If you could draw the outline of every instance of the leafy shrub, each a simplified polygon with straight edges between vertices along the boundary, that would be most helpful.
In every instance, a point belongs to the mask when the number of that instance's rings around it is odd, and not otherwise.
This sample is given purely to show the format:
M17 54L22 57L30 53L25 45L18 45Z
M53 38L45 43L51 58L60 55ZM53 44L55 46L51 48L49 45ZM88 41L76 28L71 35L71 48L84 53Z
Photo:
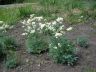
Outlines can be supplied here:
M30 53L41 53L41 52L46 50L48 46L47 42L45 38L45 37L40 34L38 34L34 33L36 34L30 34L28 37L27 42L26 40L27 51Z
M12 37L10 37L3 33L0 33L0 56L3 55L3 58L7 59L5 60L6 61L6 65L7 67L12 67L15 66L15 53L16 53L17 44L15 41ZM13 57L13 58L10 58ZM12 52L13 51L13 52ZM12 55L13 55L13 56ZM13 59L13 60L12 60ZM7 61L6 60L7 60Z
M66 36L59 36L58 38L54 37L51 38L51 42L49 44L49 54L50 56L55 62L69 65L74 65L76 62L78 57L76 57L75 53L75 49L74 44L73 44L66 38L64 37Z
M77 38L77 44L81 47L87 48L89 45L88 38L81 36Z
M16 50L17 44L15 40L11 37L8 37L8 36L3 39L5 39L4 42L5 46L6 44L6 49L9 50Z
M12 51L9 51L7 54L5 62L5 66L8 68L13 68L17 66L19 62L17 56L16 52Z
M17 45L15 41L12 37L6 36L1 36L0 39L0 44L2 45L3 49L3 51L12 50L16 50Z

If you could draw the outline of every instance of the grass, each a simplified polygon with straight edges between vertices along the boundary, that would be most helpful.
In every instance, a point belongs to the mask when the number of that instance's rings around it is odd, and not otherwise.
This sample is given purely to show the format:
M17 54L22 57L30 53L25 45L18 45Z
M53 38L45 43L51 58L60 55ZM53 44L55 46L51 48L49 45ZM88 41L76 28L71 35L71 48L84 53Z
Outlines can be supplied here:
M3 21L7 24L11 25L16 24L16 22L20 20L21 18L26 16L32 13L33 12L32 7L30 7L29 5L27 6L15 8L0 8L0 21Z
M34 8L34 5L30 5L22 7L16 8L0 8L0 20L4 21L9 24L13 24L19 20L23 17L25 17L32 13L34 13L38 15L43 15L43 16L48 18L49 19L56 19L54 18L58 15L56 14L61 14L61 16L63 16L66 21L71 24L76 24L84 22L90 19L90 18L92 19L96 19L96 1L94 0L88 0L90 1L84 0L25 0L22 2L27 3L37 3L37 4ZM18 0L15 1L18 2ZM83 17L83 18L80 17L84 16Z
M20 19L20 13L18 9L12 8L13 9L9 8L1 8L0 11L0 21L3 21L9 24L13 24Z
M16 24L17 21L19 21L22 18L29 16L30 14L34 14L35 13L37 16L40 16L41 15L41 16L43 15L45 17L50 20L50 19L55 19L56 18L56 15L55 14L53 14L53 11L46 10L45 8L41 8L40 7L38 8L32 5L26 5L26 6L22 6L22 7L16 7L16 8L13 7L13 8L0 8L0 21L4 21L6 24L13 25ZM39 8L40 8L40 9Z

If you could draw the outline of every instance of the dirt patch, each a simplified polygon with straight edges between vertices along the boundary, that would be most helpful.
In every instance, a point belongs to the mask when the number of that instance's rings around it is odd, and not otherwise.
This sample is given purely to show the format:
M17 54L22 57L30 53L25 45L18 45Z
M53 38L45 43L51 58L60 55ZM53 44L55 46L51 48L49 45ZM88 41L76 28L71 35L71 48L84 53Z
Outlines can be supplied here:
M9 69L4 68L2 61L0 64L0 72L87 72L85 71L87 67L88 68L91 68L96 69L96 29L92 28L91 26L91 22L89 23L78 25L74 25L73 28L74 26L74 30L70 32L67 33L66 36L73 41L74 39L75 41L76 37L81 35L86 36L89 38L90 42L90 47L87 49L82 48L78 47L79 51L78 54L80 57L80 58L77 65L73 67L63 65L54 63L49 57L47 52L43 54L39 55L33 55L29 54L26 52L26 48L25 43L26 37L21 35L24 31L23 27L22 29L22 24L18 23L13 29L9 30L8 29L8 34L15 38L20 46L18 49L18 51L17 51L20 56L21 63L20 66L16 67L18 68L7 70Z

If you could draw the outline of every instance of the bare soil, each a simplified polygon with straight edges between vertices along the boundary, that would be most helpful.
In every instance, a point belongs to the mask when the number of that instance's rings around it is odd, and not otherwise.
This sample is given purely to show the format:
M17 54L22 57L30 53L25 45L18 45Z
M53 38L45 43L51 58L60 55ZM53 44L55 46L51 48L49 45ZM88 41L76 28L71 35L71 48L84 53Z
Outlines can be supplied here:
M87 72L86 70L87 68L92 69L90 68L94 69L94 72L96 72L95 70L96 68L96 28L93 28L93 23L96 23L96 21L90 21L90 22L82 24L77 25L73 25L74 29L73 31L67 33L66 36L71 40L74 42L74 40L75 40L77 36L82 36L80 35L87 36L89 39L90 44L89 48L85 49L87 48L82 48L78 47L78 54L80 58L78 61L77 65L73 66L73 67L60 64L57 64L52 61L49 57L47 52L43 54L39 55L35 55L29 54L27 53L25 43L26 37L21 35L24 31L23 27L22 29L22 24L19 23L17 24L16 25L13 29L9 30L8 29L8 34L15 38L16 39L18 44L20 44L20 47L18 49L18 51L17 51L20 57L21 63L19 66L13 69L6 69L3 64L3 62L0 62L0 72Z

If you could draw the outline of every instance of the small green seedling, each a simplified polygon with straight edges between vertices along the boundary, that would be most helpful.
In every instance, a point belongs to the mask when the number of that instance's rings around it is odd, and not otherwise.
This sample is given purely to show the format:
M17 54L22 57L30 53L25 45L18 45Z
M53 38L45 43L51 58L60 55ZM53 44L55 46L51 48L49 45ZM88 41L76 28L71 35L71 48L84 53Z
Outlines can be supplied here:
M81 47L87 48L89 45L88 38L86 37L81 36L77 38L77 42L76 43Z

